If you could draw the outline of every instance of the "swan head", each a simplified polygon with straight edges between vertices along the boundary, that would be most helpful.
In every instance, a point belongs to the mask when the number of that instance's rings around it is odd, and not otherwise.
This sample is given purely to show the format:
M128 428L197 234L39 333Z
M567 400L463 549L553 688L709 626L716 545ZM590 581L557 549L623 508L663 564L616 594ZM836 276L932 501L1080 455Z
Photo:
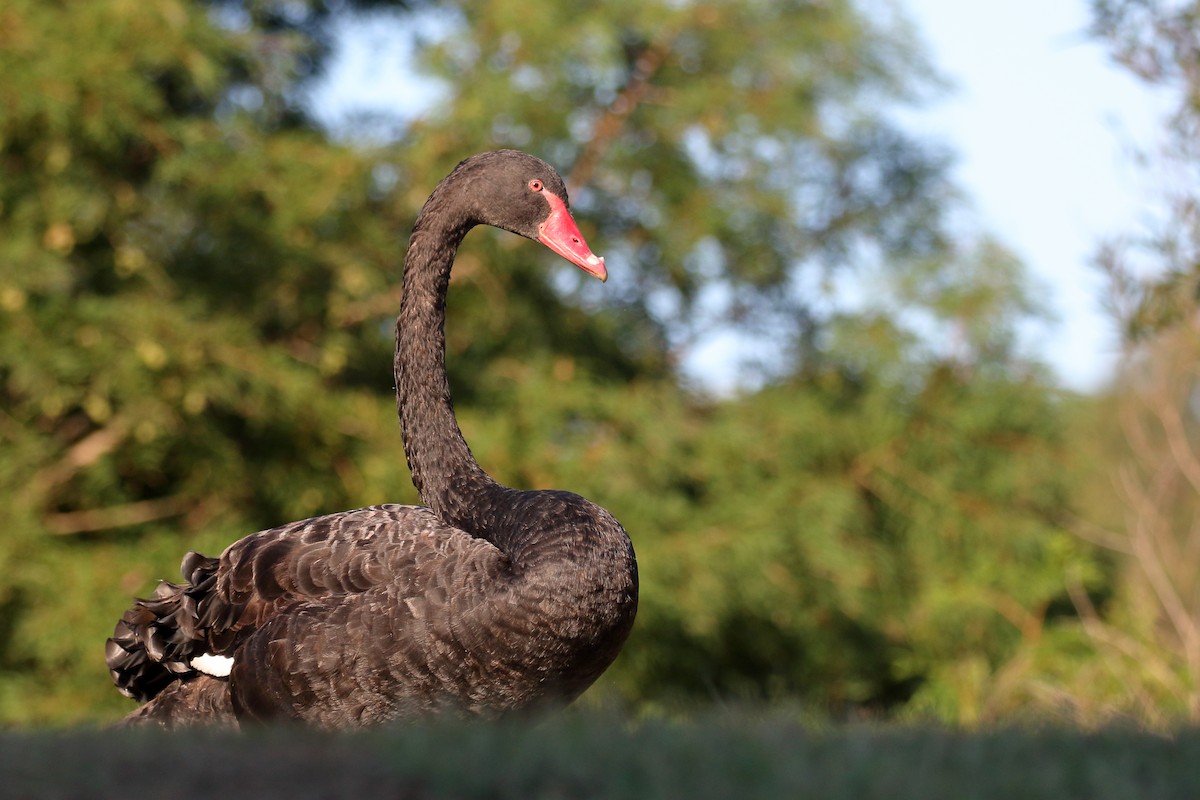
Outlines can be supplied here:
M463 189L471 205L473 222L497 227L539 242L586 272L603 281L608 279L604 259L593 253L580 232L571 214L565 183L556 170L541 159L516 150L500 150L480 154L462 161L445 181Z

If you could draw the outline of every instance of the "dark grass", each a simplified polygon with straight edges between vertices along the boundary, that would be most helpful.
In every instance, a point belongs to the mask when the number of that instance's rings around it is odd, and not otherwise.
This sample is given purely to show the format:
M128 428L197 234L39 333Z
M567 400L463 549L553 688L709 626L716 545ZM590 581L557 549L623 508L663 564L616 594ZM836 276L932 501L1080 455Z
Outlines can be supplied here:
M443 722L412 728L335 735L288 729L264 729L238 734L196 730L169 734L146 731L0 732L0 798L195 798L246 797L303 800L310 798L638 798L708 798L954 799L1155 800L1159 798L1200 798L1200 730L1180 730L1170 737L1127 728L1082 732L1061 728L1015 728L970 733L929 727L838 727L819 729L779 719L724 716L685 723L649 722L633 724L602 715L575 713L535 724L514 722L485 725Z

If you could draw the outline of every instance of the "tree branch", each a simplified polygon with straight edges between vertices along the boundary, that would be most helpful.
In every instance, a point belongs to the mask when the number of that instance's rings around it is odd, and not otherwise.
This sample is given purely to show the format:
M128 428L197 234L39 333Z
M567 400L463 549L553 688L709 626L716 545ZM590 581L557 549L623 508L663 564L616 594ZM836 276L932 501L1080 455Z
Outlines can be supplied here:
M124 417L116 417L107 425L89 434L72 445L58 461L34 474L29 484L37 496L44 496L58 486L67 481L79 471L88 467L118 447L128 434L130 427L129 421Z
M106 508L51 514L47 515L44 520L48 530L57 535L72 535L140 524L181 514L186 510L187 503L182 495L134 502Z
M629 116L646 98L652 88L651 81L670 53L677 34L673 29L656 38L637 58L630 76L625 85L594 126L592 136L586 144L572 168L567 183L574 188L584 187L589 183L597 163L612 140L616 138Z

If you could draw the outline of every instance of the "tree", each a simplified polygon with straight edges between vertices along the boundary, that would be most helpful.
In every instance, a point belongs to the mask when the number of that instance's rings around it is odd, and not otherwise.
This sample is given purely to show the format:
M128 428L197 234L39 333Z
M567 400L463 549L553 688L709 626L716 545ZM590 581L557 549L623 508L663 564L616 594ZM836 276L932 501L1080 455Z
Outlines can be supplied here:
M1196 304L1200 262L1197 258L1200 226L1196 211L1200 158L1195 135L1200 117L1200 44L1195 23L1200 16L1200 4L1193 2L1156 3L1143 0L1096 0L1093 4L1093 34L1106 44L1117 62L1148 83L1175 94L1178 103L1166 122L1163 149L1145 158L1163 178L1163 213L1149 230L1131 231L1102 245L1097 260L1109 279L1109 309L1124 336L1121 368L1109 396L1099 398L1090 414L1090 442L1078 442L1105 467L1094 471L1085 517L1072 524L1081 537L1105 549L1105 581L1072 585L1072 601L1082 620L1076 632L1060 641L1057 657L1043 651L1043 688L1076 717L1092 723L1123 715L1164 728L1200 717L1200 601L1195 557L1198 425L1194 406L1197 345Z
M1075 483L1067 421L1076 402L1053 389L1038 367L1020 355L1012 332L1029 300L1019 271L995 243L985 243L942 271L960 279L943 279L916 302L884 303L839 321L833 343L798 365L794 374L741 399L688 413L668 406L656 427L629 425L628 451L609 454L611 436L596 444L599 472L621 471L643 501L623 510L634 529L662 532L638 543L644 581L642 614L615 681L627 695L674 709L722 697L800 703L823 714L907 714L978 723L1051 704L1031 694L1038 649L1070 637L1072 620L1066 577L1090 589L1103 583L1093 552L1069 532ZM925 329L924 313L942 319L962 335L952 349L933 346L906 325ZM638 459L635 453L673 451L678 458Z
M1104 244L1099 256L1099 265L1107 271L1114 285L1113 298L1125 305L1113 311L1132 339L1151 334L1191 315L1200 292L1200 215L1197 188L1200 184L1200 127L1200 74L1196 73L1200 55L1200 37L1196 23L1200 15L1200 4L1184 1L1161 3L1144 0L1093 0L1093 34L1108 45L1115 60L1146 83L1177 95L1177 103L1165 126L1166 137L1159 152L1149 157L1164 178L1162 203L1165 212L1152 230L1135 232Z
M67 13L53 4L17 2L4 7L0 133L3 310L0 320L0 430L6 455L1 478L9 516L3 554L6 579L0 590L0 714L12 721L77 715L96 703L100 641L121 598L175 572L178 556L188 547L216 550L240 532L346 503L373 480L369 443L394 431L374 387L389 387L386 340L361 307L384 280L380 266L395 240L371 183L370 162L285 114L267 120L242 108L240 87L289 76L286 58L274 73L261 67L276 33L222 29L202 6L166 1L143 4L94 4ZM376 371L348 361L354 351L378 354Z
M446 82L446 102L381 148L337 141L311 122L300 89L320 75L337 15L387 9L403 21L411 3L145 1L90 4L67 13L53 4L14 0L0 12L0 226L0 439L0 499L10 518L0 556L0 717L9 723L106 717L126 707L104 680L100 646L130 596L174 575L183 550L217 551L242 534L287 520L382 501L415 501L399 451L388 367L401 245L419 203L456 160L475 150L515 145L541 153L568 173L581 226L616 274L604 291L552 272L500 233L470 236L454 276L448 341L454 391L467 435L487 469L517 487L570 487L609 506L634 534L647 584L640 631L607 685L641 707L716 695L800 698L832 708L893 708L913 697L951 717L967 706L947 676L970 673L972 657L998 672L1053 603L1055 571L1074 554L1059 541L1053 509L1063 485L1035 464L1056 454L1054 394L1010 345L1008 322L1024 312L1018 270L999 248L955 250L941 228L952 194L939 150L907 136L887 118L887 104L915 100L931 79L898 20L848 3L655 3L555 6L532 16L518 3L437 4L448 33L423 44L420 64ZM716 402L690 394L675 369L678 348L719 324L757 325L788 358L763 391ZM831 312L801 288L852 265L893 284L905 307ZM926 349L905 315L914 304L961 343L950 352ZM947 529L961 545L943 554Z
M1124 503L1124 523L1111 530L1092 530L1093 537L1116 554L1121 568L1116 583L1116 598L1109 608L1097 609L1086 593L1074 591L1075 602L1083 611L1084 628L1102 658L1090 672L1099 713L1126 713L1163 727L1181 719L1200 720L1200 577L1196 556L1200 549L1200 523L1195 510L1200 487L1200 423L1192 408L1196 391L1195 364L1200 351L1200 339L1194 326L1177 326L1154 336L1127 355L1115 404L1121 433L1118 467L1111 479Z
M564 4L530 18L524 4L508 1L454 6L447 33L422 51L421 65L449 88L436 113L409 128L401 147L401 173L408 184L425 185L464 153L495 146L531 147L565 169L577 209L619 269L611 287L582 290L587 303L620 303L635 341L652 336L650 324L662 326L668 344L679 349L716 326L734 324L801 347L819 321L818 303L801 289L825 272L883 261L896 266L937 252L944 244L939 213L952 191L944 175L947 158L935 147L908 137L885 113L886 105L913 102L935 84L900 18L874 6L869 14L851 2L746 2ZM521 267L490 251L486 261L506 276Z

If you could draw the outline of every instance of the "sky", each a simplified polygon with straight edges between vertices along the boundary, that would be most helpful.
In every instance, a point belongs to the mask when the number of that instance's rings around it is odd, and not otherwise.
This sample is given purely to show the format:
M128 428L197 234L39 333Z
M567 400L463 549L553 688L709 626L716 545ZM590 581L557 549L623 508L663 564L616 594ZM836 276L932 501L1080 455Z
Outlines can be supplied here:
M1154 148L1166 103L1110 61L1103 47L1085 35L1090 15L1086 0L1010 0L973 4L958 0L896 0L912 21L931 61L951 86L943 97L904 119L918 131L946 144L958 155L953 175L971 204L976 228L993 235L1016 253L1027 266L1054 321L1027 331L1025 345L1051 366L1066 387L1086 391L1103 387L1117 356L1117 334L1101 308L1102 278L1091 262L1104 239L1136 232L1148 219L1155 198L1147 177L1135 166L1134 152ZM411 44L403 32L377 27L349 31L328 82L313 98L319 116L334 125L349 110L371 108L397 111L396 87ZM692 356L695 363L710 364L737 355L737 340L718 338ZM400 115L416 115L425 109L409 106ZM437 88L430 84L427 102L435 102Z
M972 4L957 0L904 0L933 62L954 85L949 95L915 117L914 124L947 142L959 156L954 175L974 205L980 225L1015 251L1044 290L1043 298L1057 319L1032 345L1069 388L1087 391L1101 387L1112 371L1117 349L1116 333L1101 309L1102 278L1091 262L1100 243L1110 237L1133 233L1150 220L1155 196L1146 176L1135 165L1134 152L1155 148L1167 103L1110 61L1102 46L1084 35L1090 18L1086 0L1013 0Z

